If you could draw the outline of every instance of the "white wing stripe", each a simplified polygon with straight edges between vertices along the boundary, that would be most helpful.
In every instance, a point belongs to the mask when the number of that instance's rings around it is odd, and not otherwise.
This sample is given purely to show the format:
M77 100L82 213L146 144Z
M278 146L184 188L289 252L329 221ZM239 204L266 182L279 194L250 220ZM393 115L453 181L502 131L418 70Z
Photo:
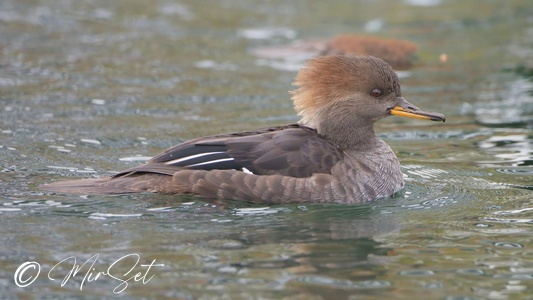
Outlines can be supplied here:
M242 167L242 171L245 173L249 174L253 174L253 172L252 172L248 169L246 167Z
M188 167L192 167L204 165L208 164L212 164L220 162L229 161L234 160L234 158L223 158L225 159L220 159L209 161L199 163L191 165L186 166Z
M201 153L188 156L165 162L164 164L167 165L177 164L178 163L189 160L204 156L209 155L223 153L225 152L220 151L218 152L213 152ZM198 165L197 163L196 165Z

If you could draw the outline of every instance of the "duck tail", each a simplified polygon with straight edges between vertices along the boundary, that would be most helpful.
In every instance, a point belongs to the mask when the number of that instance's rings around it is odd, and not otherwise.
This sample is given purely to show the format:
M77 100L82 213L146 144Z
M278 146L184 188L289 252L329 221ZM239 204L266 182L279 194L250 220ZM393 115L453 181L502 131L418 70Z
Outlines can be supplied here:
M142 173L136 174L126 173L128 174L111 177L104 177L96 178L61 181L39 186L41 190L49 192L68 194L97 195L111 195L136 193L155 192L168 194L187 193L187 188L177 188L177 185L172 182L172 176L160 174L147 173L143 174Z
M132 189L131 186L117 184L120 182L115 182L109 177L103 177L99 178L81 179L55 182L38 186L41 190L49 192L65 194L99 195L112 195L119 194L138 193L142 191Z

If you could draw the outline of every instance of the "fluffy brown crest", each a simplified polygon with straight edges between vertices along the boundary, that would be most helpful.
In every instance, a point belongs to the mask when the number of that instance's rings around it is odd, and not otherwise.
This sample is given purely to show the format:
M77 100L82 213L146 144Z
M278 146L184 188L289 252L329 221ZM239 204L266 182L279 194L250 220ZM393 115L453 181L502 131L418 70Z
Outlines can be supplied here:
M344 101L354 98L359 93L369 95L373 88L378 88L394 92L397 97L401 96L400 85L396 74L390 66L381 59L370 56L333 55L319 57L309 60L299 72L293 84L300 87L291 92L295 110L302 118L301 123L314 128L317 123L318 111L338 101Z

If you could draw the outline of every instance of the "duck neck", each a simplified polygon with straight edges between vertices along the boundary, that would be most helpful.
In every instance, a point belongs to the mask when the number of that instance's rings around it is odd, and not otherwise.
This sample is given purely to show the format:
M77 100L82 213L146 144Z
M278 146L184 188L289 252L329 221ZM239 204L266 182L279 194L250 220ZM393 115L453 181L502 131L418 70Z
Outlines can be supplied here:
M322 135L331 141L341 149L350 150L367 151L375 148L377 144L379 144L380 140L375 133L373 121L363 120L357 120L351 119L347 122L342 122L342 120L329 120L318 124L317 129L318 133Z

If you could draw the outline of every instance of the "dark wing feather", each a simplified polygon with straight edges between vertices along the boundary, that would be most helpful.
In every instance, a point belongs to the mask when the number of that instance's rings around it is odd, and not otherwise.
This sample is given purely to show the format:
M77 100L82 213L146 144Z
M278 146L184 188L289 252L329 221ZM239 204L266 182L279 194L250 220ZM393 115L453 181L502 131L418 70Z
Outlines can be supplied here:
M255 131L242 132L227 134L222 134L202 137L183 142L164 151L151 159L148 163L155 162L165 162L179 158L188 156L203 152L208 152L220 150L221 151L226 151L224 140L247 136L253 136L260 135L264 133L272 132L290 128L298 128L302 126L296 124L265 128ZM212 146L212 149L204 148L206 146ZM196 146L202 146L202 148L197 148Z
M149 163L141 165L132 168L121 171L120 173L113 176L114 177L133 174L134 173L155 173L165 175L169 175L171 176L179 169L174 166L170 165L166 165L161 163Z
M283 130L263 134L262 140L257 140L250 136L237 139L227 140L228 154L255 174L266 175L272 175L276 174L294 177L308 177L315 173L329 173L333 165L343 157L342 152L335 147L335 146L311 129L303 126L295 128L287 128Z
M201 169L205 170L222 169L232 169L241 170L245 168L252 173L260 175L269 175L276 174L295 177L308 177L315 173L329 173L332 166L342 158L342 154L335 146L308 127L295 124L286 126L267 128L254 132L247 132L224 135L211 136L188 141L177 145L152 158L147 164L132 168L118 174L114 177L138 173L154 173L170 175L181 169Z

